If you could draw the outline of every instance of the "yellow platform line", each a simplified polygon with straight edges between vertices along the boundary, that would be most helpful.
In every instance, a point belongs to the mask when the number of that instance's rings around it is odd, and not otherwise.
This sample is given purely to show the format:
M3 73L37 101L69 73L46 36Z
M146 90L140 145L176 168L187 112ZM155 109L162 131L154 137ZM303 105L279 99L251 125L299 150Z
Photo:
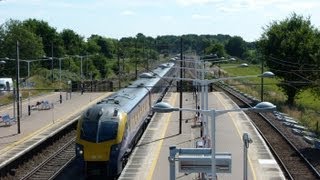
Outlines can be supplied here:
M89 103L82 107L81 107L79 111L74 111L73 113L69 114L66 115L56 120L54 124L51 123L43 127L36 131L25 136L19 140L8 145L4 148L0 150L0 154L2 154L10 150L16 146L27 140L31 139L31 137L35 136L41 133L47 129L51 126L55 125L55 124L63 121L64 120L68 119L73 116L74 116L78 113L85 110L88 107L96 103L110 94L109 92L107 95L105 94L102 95L93 100Z
M161 139L158 143L156 150L156 152L154 156L154 158L150 167L149 172L146 178L148 180L152 180L153 175L156 165L158 161L159 157L163 142L165 134L166 134L167 129L169 122L169 121L171 118L172 113L167 113L169 114L165 115L165 126L162 130L162 133L159 139ZM170 98L170 104L174 104L172 103L175 102L177 97L177 93L174 93L174 97L172 98Z
M233 124L235 127L240 138L241 140L242 134L241 136L241 132L235 122L235 121L234 117L229 114L231 113L226 113L232 120ZM249 165L253 175L253 179L255 180L257 179L256 176L253 166L252 162L251 161L249 153L248 156ZM223 103L219 95L216 96L219 101L221 104L225 109L228 109L225 104L226 103Z

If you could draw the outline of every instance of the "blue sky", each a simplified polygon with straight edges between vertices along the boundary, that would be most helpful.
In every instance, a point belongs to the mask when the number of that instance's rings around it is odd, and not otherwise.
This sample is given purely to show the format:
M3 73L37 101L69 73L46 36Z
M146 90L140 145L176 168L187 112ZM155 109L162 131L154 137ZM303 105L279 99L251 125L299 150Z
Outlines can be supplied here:
M247 41L253 41L258 39L263 31L263 27L265 27L273 21L283 20L293 12L306 17L310 16L312 24L319 29L320 27L320 0L111 0L26 0L0 0L0 25L10 19L24 20L30 18L40 19L48 22L50 26L54 27L60 32L64 29L71 29L84 37L88 37L92 34L98 34L107 37L118 39L122 37L134 36L140 32L147 36L155 37L159 35L205 34L228 34L232 36L237 35L242 37Z

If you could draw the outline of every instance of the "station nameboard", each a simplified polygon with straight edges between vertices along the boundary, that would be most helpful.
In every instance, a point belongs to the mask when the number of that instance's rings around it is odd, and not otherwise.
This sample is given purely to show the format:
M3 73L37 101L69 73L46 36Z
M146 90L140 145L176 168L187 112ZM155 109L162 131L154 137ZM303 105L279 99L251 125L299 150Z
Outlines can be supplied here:
M211 173L211 165L212 163L211 154L205 154L207 155L201 154L190 154L186 155L179 155L177 158L179 162L179 171L183 173L197 173L201 172L206 173ZM219 173L231 173L232 158L230 153L216 153L215 157L216 159L216 172Z

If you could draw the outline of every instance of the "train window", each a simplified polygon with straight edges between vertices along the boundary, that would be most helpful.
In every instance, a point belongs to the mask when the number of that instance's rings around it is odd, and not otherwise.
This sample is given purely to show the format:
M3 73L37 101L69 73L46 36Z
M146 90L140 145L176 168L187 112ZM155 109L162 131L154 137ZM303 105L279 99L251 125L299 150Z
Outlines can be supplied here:
M134 115L131 122L132 124L131 128L134 129L135 125L135 117Z
M110 140L116 139L118 130L118 122L114 121L106 120L108 121L101 121L99 128L98 142L100 142Z
M137 114L135 114L134 123L136 126L137 118Z
M96 142L96 137L98 126L98 121L83 121L81 129L81 139L91 142Z
M127 119L128 130L131 131L131 115L129 115L128 114Z

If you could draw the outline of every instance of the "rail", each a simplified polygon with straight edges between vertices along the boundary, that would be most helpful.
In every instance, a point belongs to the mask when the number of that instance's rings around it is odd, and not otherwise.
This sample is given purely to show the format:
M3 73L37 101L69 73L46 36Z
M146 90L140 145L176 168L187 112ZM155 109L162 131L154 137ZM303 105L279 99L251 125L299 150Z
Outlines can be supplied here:
M291 131L286 130L286 129L276 118L272 113L268 114L255 113L251 112L246 112L253 122L253 123L266 142L279 164L283 171L287 179L320 179L320 174L318 169L312 164L308 160L299 149L303 149L303 147L296 147L287 136L293 136ZM240 106L251 106L259 101L252 98L249 98L241 93L237 91L225 84L216 83L214 88L221 90L225 92ZM318 156L315 151L313 157L317 157Z

